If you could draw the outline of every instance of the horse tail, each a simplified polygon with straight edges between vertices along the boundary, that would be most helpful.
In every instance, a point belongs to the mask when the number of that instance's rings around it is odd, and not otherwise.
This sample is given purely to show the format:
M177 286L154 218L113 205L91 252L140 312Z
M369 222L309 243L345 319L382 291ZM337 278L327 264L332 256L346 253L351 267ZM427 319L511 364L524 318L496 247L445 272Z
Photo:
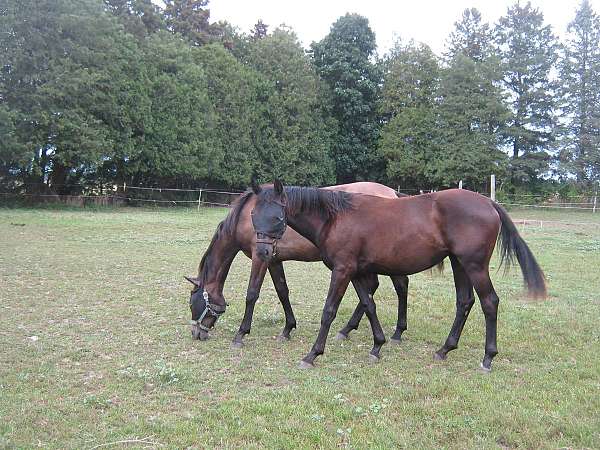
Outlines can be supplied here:
M501 264L505 262L507 267L514 263L515 256L520 266L527 287L529 295L535 298L545 298L547 293L544 274L531 251L525 242L519 234L515 225L504 208L495 202L491 202L493 206L499 214L501 222L501 229L498 238L501 248Z

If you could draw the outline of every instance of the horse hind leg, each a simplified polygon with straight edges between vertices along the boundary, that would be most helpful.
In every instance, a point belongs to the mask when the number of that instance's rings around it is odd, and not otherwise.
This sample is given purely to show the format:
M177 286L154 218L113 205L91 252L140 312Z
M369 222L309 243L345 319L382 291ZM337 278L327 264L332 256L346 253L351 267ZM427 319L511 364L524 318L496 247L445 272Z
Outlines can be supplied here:
M490 279L487 265L475 264L470 265L466 263L465 267L480 300L481 307L484 314L486 325L485 353L481 365L483 371L488 372L491 370L492 360L497 354L497 313L499 302L499 298L496 293Z
M453 272L456 294L456 314L455 319L448 336L443 346L434 354L434 358L438 360L443 360L447 358L447 353L452 350L456 349L466 321L474 302L473 286L464 268L455 256L450 256Z
M284 310L285 318L285 325L282 332L277 339L281 341L285 341L290 339L291 330L296 328L296 321L291 304L289 300L289 291L286 280L283 264L278 261L271 264L268 269L281 304Z

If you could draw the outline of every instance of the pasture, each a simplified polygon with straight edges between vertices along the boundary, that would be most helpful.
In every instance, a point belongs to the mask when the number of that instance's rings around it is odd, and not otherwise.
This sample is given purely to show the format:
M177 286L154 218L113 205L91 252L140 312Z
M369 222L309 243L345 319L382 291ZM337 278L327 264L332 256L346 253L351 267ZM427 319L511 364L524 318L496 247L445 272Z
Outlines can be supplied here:
M490 375L478 371L484 344L484 320L477 302L466 325L459 347L443 362L433 362L433 353L445 340L455 315L453 279L448 263L444 274L422 273L410 278L408 305L408 329L400 346L384 345L381 362L372 365L367 357L373 339L366 319L347 342L334 341L335 332L345 324L358 300L349 289L332 328L325 352L313 370L300 370L297 365L315 340L330 273L321 263L284 263L298 327L288 343L274 340L283 326L283 313L270 279L266 279L254 316L252 331L241 350L232 350L229 345L241 321L250 263L241 253L234 262L224 292L230 305L207 342L192 341L189 330L189 286L182 275L194 275L200 258L227 209L119 209L97 210L39 209L0 209L0 447L103 448L130 446L137 448L504 448L600 448L600 214L530 210L509 210L513 219L542 218L546 222L518 226L546 274L550 297L543 302L524 299L520 271L516 266L505 276L494 256L491 274L501 301L498 318L498 353ZM382 277L376 297L378 313L388 340L396 320L396 296L388 279Z

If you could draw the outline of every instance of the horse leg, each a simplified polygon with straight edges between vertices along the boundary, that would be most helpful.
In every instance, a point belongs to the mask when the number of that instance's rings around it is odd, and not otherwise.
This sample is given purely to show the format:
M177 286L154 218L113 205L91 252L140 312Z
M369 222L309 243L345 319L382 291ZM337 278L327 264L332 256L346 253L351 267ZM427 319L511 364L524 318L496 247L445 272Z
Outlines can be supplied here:
M485 352L481 365L482 370L486 372L491 371L491 367L492 361L498 352L497 349L497 313L499 302L499 298L496 293L490 279L487 264L466 264L464 265L468 275L478 295L485 318L486 324L486 329Z
M350 281L350 276L347 271L333 269L329 289L322 314L320 329L316 340L311 350L303 359L300 364L301 368L314 367L314 361L316 357L323 354L328 333L332 323L335 318L340 303Z
M347 339L350 332L357 329L362 318L365 312L363 303L360 299L351 317L346 326L339 331L336 336L336 339L341 340ZM379 282L377 276L372 276L364 283L368 283L368 288L371 294L374 295L379 286Z
M455 256L450 256L453 272L456 294L456 316L449 334L444 344L434 355L435 359L439 360L443 360L447 358L447 353L452 350L456 349L464 326L474 302L473 286L462 265Z
M296 328L296 321L289 299L289 290L286 281L285 274L282 263L283 262L278 261L271 263L268 269L280 301L284 310L286 323L282 333L278 336L278 340L289 340L291 330Z
M370 280L363 278L357 278L352 281L356 291L363 305L366 314L371 325L373 336L374 344L370 354L373 359L377 361L380 357L379 355L382 346L386 341L384 334L376 313L376 306L371 293L367 286L369 286Z
M236 348L241 348L243 345L243 339L245 335L250 333L251 325L255 304L258 299L261 288L267 268L267 264L258 258L253 256L251 274L247 291L245 311L243 319L239 329L231 345Z
M391 279L398 297L398 310L396 330L390 340L391 343L400 344L402 334L407 328L407 299L408 285L409 281L408 276L390 276Z

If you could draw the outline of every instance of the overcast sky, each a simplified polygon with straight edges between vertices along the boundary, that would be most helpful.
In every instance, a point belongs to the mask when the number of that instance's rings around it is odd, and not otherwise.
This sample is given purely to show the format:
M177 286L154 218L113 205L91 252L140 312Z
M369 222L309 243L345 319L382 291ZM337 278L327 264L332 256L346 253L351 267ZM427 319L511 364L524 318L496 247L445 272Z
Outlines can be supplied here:
M366 0L305 0L301 1L273 0L214 0L209 3L211 14L211 21L225 20L246 32L250 30L258 19L262 19L271 29L282 23L292 27L307 48L312 41L321 40L329 31L332 23L347 12L358 13L368 18L371 27L376 34L380 55L389 49L397 36L407 40L411 38L429 45L438 55L443 52L446 39L465 8L476 7L482 14L484 20L493 23L506 13L507 9L516 0ZM546 22L552 25L556 34L564 35L568 23L573 19L580 0L532 0L531 4L543 12ZM590 0L595 13L600 13L600 0Z

